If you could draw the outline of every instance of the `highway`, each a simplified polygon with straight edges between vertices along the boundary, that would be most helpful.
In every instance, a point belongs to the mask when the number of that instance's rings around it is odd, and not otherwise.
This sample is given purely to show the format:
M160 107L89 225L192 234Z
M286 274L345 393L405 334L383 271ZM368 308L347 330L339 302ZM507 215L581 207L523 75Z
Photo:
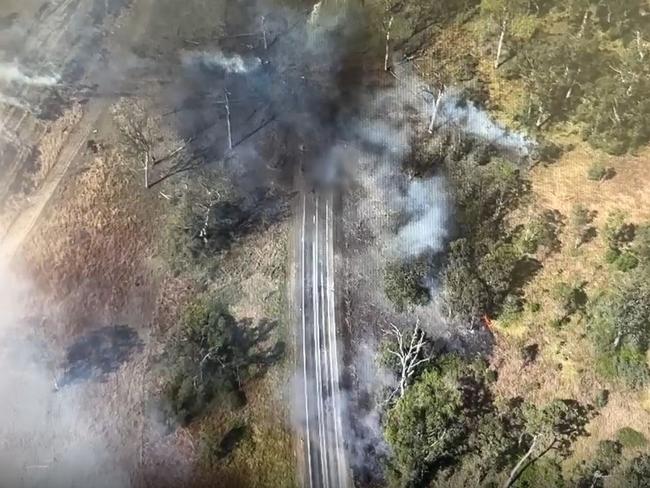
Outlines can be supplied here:
M296 261L294 281L294 292L298 346L297 361L301 379L299 392L303 423L301 435L304 463L304 486L311 488L334 488L351 486L349 470L346 461L342 422L342 403L340 391L339 353L337 343L334 284L334 234L332 200L331 192L304 192L299 198L296 226L300 232L295 254Z

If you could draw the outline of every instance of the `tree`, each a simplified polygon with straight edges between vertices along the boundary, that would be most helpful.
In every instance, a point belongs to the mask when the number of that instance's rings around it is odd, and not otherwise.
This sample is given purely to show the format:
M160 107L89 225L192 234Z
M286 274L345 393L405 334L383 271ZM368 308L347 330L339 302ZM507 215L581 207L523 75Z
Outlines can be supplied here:
M475 464L479 470L479 478L483 478L489 471L499 472L512 461L513 454L517 452L518 444L518 429L512 427L512 416L494 411L481 416L478 426L471 434L468 442L472 450L477 456Z
M641 269L612 287L609 291L592 302L589 311L589 332L595 347L599 372L605 376L619 379L631 386L641 386L649 380L650 372L645 357L649 346L650 336L650 280L647 275L647 271Z
M115 110L114 115L121 132L128 142L129 146L129 150L133 152L135 157L141 161L144 178L144 186L147 190L150 186L149 178L151 167L154 161L153 155L154 127L152 119L144 108L138 103L134 101L130 101L128 105L124 102L120 104L119 108Z
M635 231L635 239L632 248L634 253L642 263L647 266L650 262L650 225L646 224L638 227Z
M608 63L611 68L610 73L600 78L592 89L584 93L584 98L578 114L580 120L584 123L583 136L595 147L600 148L612 154L621 154L639 147L650 140L650 128L643 121L650 117L650 102L646 96L650 89L650 68L645 60L639 58L637 53L630 48L626 53L613 62Z
M589 240L594 234L595 230L591 225L593 218L592 213L587 208L580 204L577 204L572 207L570 218L571 231L574 236L574 248L577 248Z
M464 432L462 410L462 396L458 387L457 378L447 378L435 369L426 372L408 389L404 395L387 414L385 426L385 436L392 449L393 455L392 472L395 486L418 486L436 471L444 459L453 458L459 448Z
M614 211L608 215L603 231L603 237L608 247L611 249L619 252L634 240L635 232L635 226L632 224L625 221L625 215L619 211Z
M387 351L390 354L398 361L398 386L393 394L398 392L400 398L404 396L408 384L417 370L419 366L429 361L431 357L423 356L424 351L423 348L426 343L426 337L424 333L420 328L417 322L415 328L407 334L391 323L391 328L386 332L395 339L394 340L396 347L388 346Z
M568 318L575 313L583 309L587 301L587 297L583 289L584 284L570 284L563 282L558 282L552 291L552 294L558 309L557 314L558 326L567 321Z
M540 408L531 405L527 406L524 413L525 423L522 437L527 436L528 448L511 471L509 476L502 488L510 488L520 475L527 469L552 450L565 455L574 441L579 437L586 434L585 427L589 419L588 411L584 406L573 400L555 400L545 406Z
M264 371L265 367L281 357L284 347L282 343L269 344L269 334L276 327L274 322L261 322L256 326L238 323L223 304L217 301L204 298L190 305L183 316L180 332L171 340L166 352L169 366L169 371L164 387L165 407L172 418L184 424L201 414L210 402L219 394L240 393L245 382L257 374Z
M384 275L384 288L386 296L395 306L398 311L403 311L411 306L425 305L430 299L428 290L424 285L425 271L425 267L423 262L416 260L399 262L399 261L389 263L386 267Z
M598 78L603 70L603 56L598 42L592 39L578 39L560 36L544 38L544 42L532 44L519 57L518 70L527 88L528 98L521 119L538 130L551 119L561 119L573 113L582 100L585 93L589 93L594 79Z
M609 476L618 465L622 458L622 446L618 442L608 440L599 442L597 451L592 459L577 468L574 473L573 480L576 488L603 488L605 478Z
M508 243L498 242L483 256L479 263L479 272L485 284L489 287L491 299L493 303L500 304L507 294L511 287L512 275L514 268L520 257L513 245Z
M529 9L530 2L522 0L481 0L481 14L486 18L491 30L497 30L498 34L498 40L496 43L496 50L494 62L494 68L497 69L501 64L501 59L504 42L507 32L512 39L521 42L529 39L534 33L536 26Z
M447 261L442 272L442 298L443 304L449 318L471 323L475 322L489 309L490 299L487 286L477 275L471 248L469 242L465 239L459 239L452 242L447 257Z
M641 454L633 459L613 477L613 482L612 486L616 486L618 488L644 488L648 486L648 481L650 478L650 454Z

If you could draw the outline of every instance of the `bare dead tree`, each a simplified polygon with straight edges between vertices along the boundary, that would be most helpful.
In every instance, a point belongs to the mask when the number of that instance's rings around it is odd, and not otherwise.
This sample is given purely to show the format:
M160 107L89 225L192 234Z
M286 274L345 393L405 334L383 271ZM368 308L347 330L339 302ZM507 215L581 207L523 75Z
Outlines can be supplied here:
M136 102L129 104L128 110L118 114L117 119L120 130L128 141L131 147L138 155L141 159L144 176L144 184L146 190L150 187L149 176L150 166L153 160L152 153L154 139L151 128L151 121L142 107Z
M584 14L579 31L577 35L578 38L582 38L584 34L587 22L589 18L589 7L587 7Z
M494 64L494 68L497 69L499 68L503 44L507 26L508 19L508 15L506 11L503 21L497 48L497 51Z
M233 149L232 133L231 126L231 115L229 98L227 89L224 88L224 97L226 113L227 134L228 136L229 150Z
M390 36L393 20L394 22L394 18L395 17L391 16L388 23L386 31L386 42L385 49L384 70L388 72L389 66L390 43Z
M438 90L438 94L434 103L428 129L429 133L433 132L434 125L436 120L439 107L443 94L444 90L444 86Z
M264 49L267 50L268 48L268 44L266 31L265 24L265 16L261 16L260 20Z
M636 44L640 60L643 61L645 56L645 53L643 52L642 45L643 45L641 35L639 30L637 30L636 33Z
M426 338L424 333L419 326L419 322L417 322L412 332L410 339L405 340L404 332L392 323L387 333L395 338L397 342L397 349L388 348L388 353L394 356L398 359L401 369L399 382L398 386L393 394L399 391L399 397L403 396L409 381L415 372L417 367L425 362L429 361L429 357L421 358L421 353L423 348L426 343Z

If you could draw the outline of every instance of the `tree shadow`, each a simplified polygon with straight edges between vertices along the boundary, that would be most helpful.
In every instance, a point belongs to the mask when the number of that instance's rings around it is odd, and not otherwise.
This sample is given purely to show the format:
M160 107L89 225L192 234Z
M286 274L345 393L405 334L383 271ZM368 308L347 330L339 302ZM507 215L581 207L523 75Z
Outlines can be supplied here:
M248 433L248 428L244 425L239 425L230 429L223 437L219 444L219 452L217 458L220 460L225 458L236 449L239 444L243 441Z
M279 325L277 320L263 319L254 325L252 319L243 319L238 322L233 334L232 338L239 350L241 355L240 360L243 366L247 368L250 378L255 378L264 375L270 367L278 362L284 357L286 350L286 344L282 341L273 342L273 334Z
M511 277L511 293L519 294L524 287L536 276L543 267L542 263L536 259L531 257L524 257L515 264Z
M193 213L189 227L187 231L191 237L190 249L195 258L203 255L212 256L228 250L241 238L259 231L267 229L273 224L283 220L289 215L290 209L286 199L281 193L259 189L246 198L218 202L208 207L206 211Z
M65 371L59 386L64 386L79 381L87 381L91 380L105 382L110 374L116 371L136 353L142 351L143 343L135 329L125 325L103 327L82 336L67 348L65 360Z

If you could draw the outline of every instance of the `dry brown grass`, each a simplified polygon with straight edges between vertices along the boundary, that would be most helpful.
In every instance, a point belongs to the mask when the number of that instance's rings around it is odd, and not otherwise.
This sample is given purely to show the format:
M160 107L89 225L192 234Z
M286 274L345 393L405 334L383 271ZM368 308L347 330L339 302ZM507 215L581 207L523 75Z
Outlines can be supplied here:
M538 167L533 170L531 178L535 195L540 205L560 210L563 214L568 215L573 205L579 203L598 211L596 224L602 224L609 213L614 210L623 210L634 224L650 220L650 195L647 190L648 176L648 165L650 161L650 148L643 149L637 156L628 156L614 157L608 156L581 143L573 150L566 153L558 162L547 167ZM588 168L595 162L601 162L606 166L613 168L616 174L612 179L600 182L594 182L587 179Z
M23 255L34 281L53 304L60 304L62 314L70 319L77 317L81 321L91 317L96 321L116 315L124 305L131 290L140 286L147 269L146 263L152 252L151 242L155 227L146 209L152 204L147 201L151 195L136 187L135 179L117 150L108 150L91 160L86 168L65 180L63 188L42 217L39 225L25 244ZM75 320L71 320L69 327L75 329Z
M647 435L650 424L650 390L640 392L630 391L602 379L595 372L593 346L586 335L587 319L579 313L559 330L551 327L555 305L551 290L560 281L571 283L584 282L587 296L593 296L612 282L620 273L604 262L605 244L600 235L576 250L567 227L560 236L563 243L560 252L541 259L544 267L525 288L524 294L528 302L541 304L539 312L527 310L511 324L497 324L497 342L492 361L499 371L495 392L500 402L517 395L539 404L558 398L573 398L586 403L593 403L598 392L605 388L611 391L610 401L588 425L589 436L579 439L569 466L594 454L598 441L615 438L616 431L624 427L631 427ZM609 213L615 210L622 210L631 222L638 224L650 221L650 198L645 190L650 178L647 172L650 150L646 149L635 156L610 157L579 143L574 149L566 153L554 164L536 167L530 175L533 193L529 208L518 212L514 223L525 222L526 215L546 209L558 210L568 218L574 205L580 204L597 213L593 225L600 231ZM594 161L602 162L617 171L613 179L600 182L588 181L587 170ZM539 344L541 354L535 363L524 367L520 348L531 343Z
M37 172L32 177L33 184L37 186L45 179L50 171L57 162L65 143L68 139L69 133L72 128L76 126L81 119L83 112L81 105L75 103L71 108L67 109L48 129L46 133L41 140L38 148L40 153Z

